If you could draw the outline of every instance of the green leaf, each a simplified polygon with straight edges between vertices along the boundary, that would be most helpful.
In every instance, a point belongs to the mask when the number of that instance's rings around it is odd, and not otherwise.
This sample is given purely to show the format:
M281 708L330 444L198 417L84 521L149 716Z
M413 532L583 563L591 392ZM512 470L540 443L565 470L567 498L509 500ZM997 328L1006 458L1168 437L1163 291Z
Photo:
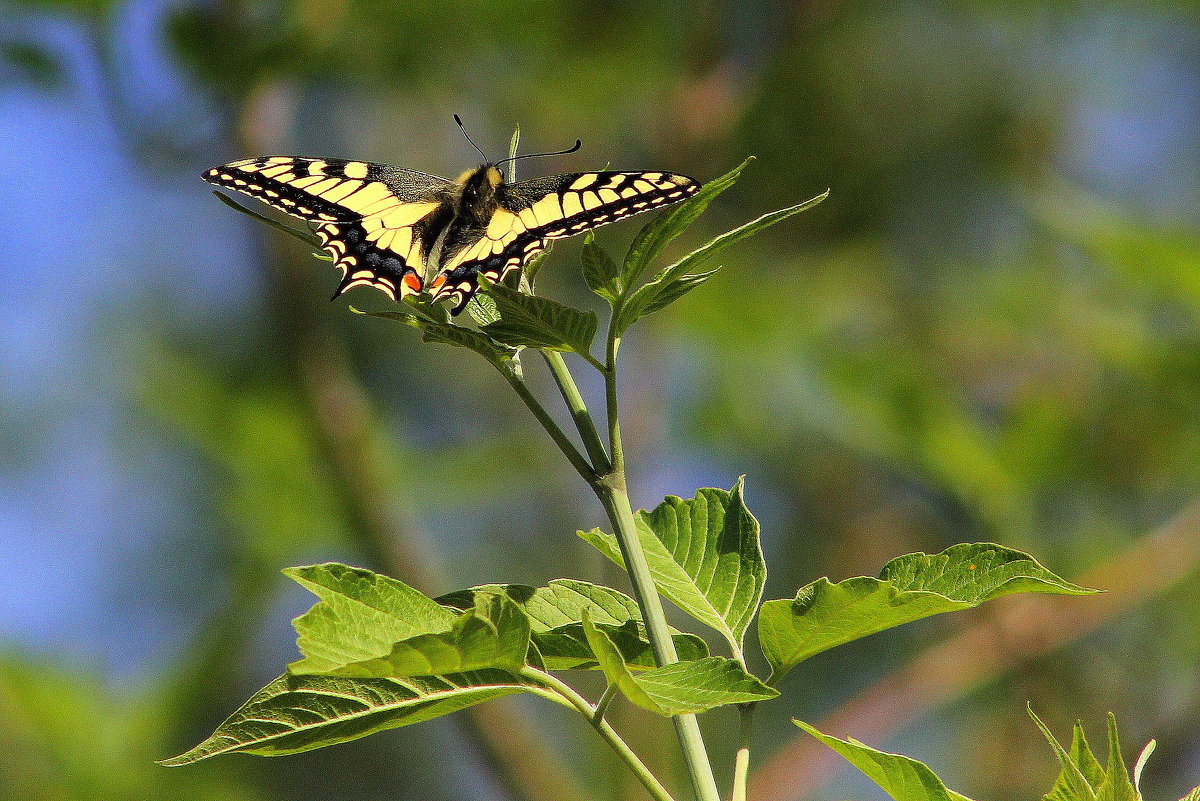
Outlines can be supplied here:
M606 677L633 703L655 713L666 716L702 712L718 706L764 700L776 697L778 693L747 672L738 661L720 657L709 657L694 661L680 662L634 676L622 659L620 651L608 636L589 619L588 609L583 611L582 627Z
M650 281L627 297L621 306L616 327L617 332L623 332L638 319L662 309L714 275L716 270L699 273L695 272L704 262L729 246L789 217L811 208L828 197L829 191L796 205L765 214L717 237L661 271Z
M590 358L590 347L599 323L595 314L578 310L549 299L520 293L500 284L489 284L485 290L495 302L500 314L500 320L484 326L483 331L496 341L509 346L522 346L561 351L571 351Z
M714 276L720 269L719 267L709 271L693 275L684 275L664 283L650 282L639 288L622 303L614 325L617 335L621 335L637 320L664 308Z
M1197 786L1185 796L1179 800L1181 801L1200 801L1200 786Z
M1103 770L1093 755L1084 735L1081 723L1077 722L1074 726L1071 752L1064 750L1045 724L1038 717L1029 705L1027 712L1049 743L1061 765L1060 772L1049 792L1043 797L1043 801L1095 801L1094 789L1103 779Z
M1108 745L1109 753L1104 778L1096 788L1096 801L1140 801L1138 792L1130 778L1122 757L1121 748L1115 715L1109 711L1107 722Z
M299 229L261 214L243 205L224 193L214 190L213 194L222 202L228 206L260 222L290 235L314 247L321 247L321 241L313 232Z
M486 585L449 594L436 599L440 603L462 609L472 607L477 592L501 592L522 607L530 620L533 643L542 658L545 668L551 670L594 669L600 666L586 639L581 623L584 608L590 610L592 622L608 635L620 651L625 663L632 669L649 669L657 666L636 602L627 595L611 588L576 580L555 579L545 587L535 589L524 585ZM700 659L708 655L708 648L700 637L671 629L676 650L682 660Z
M382 656L354 662L318 672L342 676L365 678L405 678L417 676L454 674L494 668L516 671L525 666L530 642L530 620L516 603L503 594L479 593L476 606L454 619L448 632L422 634L394 643L389 652ZM288 667L291 673L315 673L305 659Z
M397 311L368 311L360 310L352 306L350 310L355 313L404 323L421 331L423 341L430 343L451 345L470 349L483 356L491 362L498 364L512 357L512 351L479 331L447 322L439 322L409 312Z
M448 714L493 698L529 690L562 703L554 694L547 694L518 676L502 671L494 670L454 675L417 677L406 679L368 679L306 675L284 675L261 690L216 729L209 738L185 753L159 763L168 766L179 766L217 755L239 751L264 756L287 755L355 739L386 729L413 724Z
M1078 769L1080 774L1092 789L1099 786L1104 777L1104 769L1095 757L1086 739L1085 733L1081 722L1077 720L1073 727L1071 746L1068 755L1071 761Z
M389 653L394 643L422 634L449 631L457 615L423 594L399 581L362 569L335 563L322 564L284 569L284 573L320 599L310 610L293 621L303 659L293 664L292 671L298 673L324 673L351 663L383 656Z
M670 495L655 510L637 512L638 532L655 582L660 592L683 611L721 633L740 661L744 634L756 611L762 592L766 570L759 541L759 524L743 503L744 480L740 479L731 491L711 488L700 489L694 499L686 500ZM616 537L596 529L578 534L620 566L625 566Z
M594 232L588 232L584 240L581 257L582 263L582 271L585 282L591 290L611 303L615 303L620 292L620 271L610 255L595 242Z
M851 738L843 740L823 733L810 725L794 719L795 724L840 754L879 786L895 801L970 801L965 796L948 789L930 768L920 761L901 755L879 751Z
M692 274L706 261L734 243L738 242L794 215L807 210L819 204L829 196L829 190L795 205L764 214L738 227L716 237L662 270L652 281L663 282L686 275Z
M1096 592L1066 581L1046 569L1025 553L988 543L954 545L936 556L917 552L893 559L884 566L879 578L856 577L834 584L824 577L800 589L795 598L764 602L759 614L759 640L777 679L800 662L825 650L874 633L935 614L973 607L987 600L1019 592L1035 592L1080 595Z
M547 243L546 248L542 251L534 256L529 263L524 266L521 271L528 281L531 287L534 284L535 280L541 269L545 264L548 257L552 251L552 243Z
M471 317L481 326L498 321L501 317L494 301L487 295L477 292L469 301L466 308Z
M1155 740L1151 739L1142 750L1137 759L1133 772L1133 783L1138 801L1142 801L1143 796L1140 787L1141 777L1147 762L1155 749L1157 744Z
M641 229L632 242L625 258L621 273L622 283L626 293L630 292L649 264L653 262L664 247L681 234L708 206L717 196L735 183L741 172L754 158L750 156L741 164L722 176L703 185L697 193L654 218Z
M512 160L517 158L520 139L520 129L519 124L514 126L514 131L510 140L510 147L507 159ZM515 179L517 165L514 163L509 166L509 181L515 181Z
M1108 763L1102 767L1087 744L1080 721L1075 723L1070 753L1064 750L1047 727L1030 708L1026 710L1054 751L1061 765L1061 770L1051 790L1043 797L1043 801L1141 801L1140 780L1145 763L1154 749L1155 744L1152 740L1140 754L1131 781L1121 754L1121 746L1115 716L1110 712L1108 716Z

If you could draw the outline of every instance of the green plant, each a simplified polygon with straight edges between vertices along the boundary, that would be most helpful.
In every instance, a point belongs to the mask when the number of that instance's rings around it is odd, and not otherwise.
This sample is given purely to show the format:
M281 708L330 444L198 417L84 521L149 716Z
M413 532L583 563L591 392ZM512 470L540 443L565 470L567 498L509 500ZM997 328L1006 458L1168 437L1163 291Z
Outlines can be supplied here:
M912 553L889 561L878 578L817 579L787 599L762 601L766 569L759 541L759 524L746 506L741 478L730 489L702 488L690 499L669 496L653 510L634 512L629 501L618 402L618 353L622 337L638 320L669 305L716 274L705 263L724 248L819 203L826 195L760 216L651 273L661 254L745 168L749 160L642 227L619 263L588 236L581 251L583 280L610 306L602 356L593 355L598 317L533 293L540 260L527 268L516 285L488 283L468 307L476 326L454 323L442 308L408 300L401 311L363 312L418 328L425 341L465 348L485 358L511 386L601 503L611 526L578 535L627 572L634 594L582 581L560 578L541 588L509 583L478 586L431 598L392 578L336 563L290 568L284 573L317 596L317 604L295 621L301 658L244 704L204 742L163 764L177 766L231 751L274 756L308 750L444 715L504 695L526 692L571 709L591 725L657 801L675 798L607 720L606 713L617 697L672 720L696 799L719 801L718 785L696 715L716 707L737 705L743 736L732 767L732 799L745 801L755 707L778 697L777 682L799 663L828 649L904 623L1023 591L1077 595L1094 592L1058 577L1026 554L992 543L958 544L938 554ZM867 773L897 799L960 799L921 763L826 735L798 723ZM1111 739L1118 764L1099 774L1083 757L1086 746L1073 747L1053 801L1133 798L1111 776L1123 775L1114 727ZM526 383L524 358L534 352L546 363L580 437L578 446ZM574 353L604 378L606 414L597 424L564 358ZM661 597L722 638L722 654L711 654L704 639L667 625ZM586 699L560 673L580 670L602 671L608 686L596 701ZM745 633L754 621L770 675L755 676L745 654ZM311 243L310 235L254 215Z

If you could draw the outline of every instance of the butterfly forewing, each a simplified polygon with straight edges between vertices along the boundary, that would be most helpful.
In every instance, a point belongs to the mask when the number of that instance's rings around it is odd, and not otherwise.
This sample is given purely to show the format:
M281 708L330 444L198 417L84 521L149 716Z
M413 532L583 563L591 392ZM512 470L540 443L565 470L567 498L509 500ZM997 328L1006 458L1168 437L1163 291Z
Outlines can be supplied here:
M436 288L434 299L454 298L458 312L476 291L480 272L494 282L513 270L521 268L544 249L547 241L577 234L623 218L682 200L698 191L700 184L687 176L662 172L609 172L605 171L554 176L500 186L497 190L499 205L481 238L451 255L440 265L441 273L431 284Z
M444 193L450 182L443 178L381 164L335 159L313 159L283 156L269 156L239 161L208 170L202 177L210 183L249 194L287 213L318 224L317 233L324 249L333 256L335 265L344 271L335 296L355 286L367 285L381 290L394 300L420 291L423 286L427 238L423 235L446 204Z

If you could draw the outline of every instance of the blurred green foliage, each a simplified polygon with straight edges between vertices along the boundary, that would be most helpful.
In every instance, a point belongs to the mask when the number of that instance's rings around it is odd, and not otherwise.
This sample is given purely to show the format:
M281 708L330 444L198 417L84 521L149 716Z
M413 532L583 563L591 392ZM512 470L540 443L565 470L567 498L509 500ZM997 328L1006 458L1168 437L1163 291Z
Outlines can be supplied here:
M76 19L106 56L120 140L151 169L189 172L262 150L368 158L446 174L469 165L471 153L448 122L456 110L495 153L519 120L529 150L585 139L584 156L536 168L664 168L709 178L751 153L760 159L709 212L708 234L832 188L825 204L723 255L723 271L665 313L653 316L623 347L630 373L625 410L635 501L650 508L667 492L690 496L698 483L727 486L743 471L765 528L769 597L784 597L818 576L874 575L892 555L985 538L1029 551L1065 577L1108 561L1187 506L1200 486L1200 237L1195 173L1157 171L1155 164L1197 164L1197 137L1155 140L1160 127L1196 131L1200 22L1191 4L924 2L591 4L221 0L175 5L156 30L216 133L199 145L187 122L161 120L120 72L119 16L104 3L46 2L12 5L22 20ZM446 751L478 754L469 725L420 728L273 763L233 758L174 772L151 764L204 734L292 653L283 617L295 609L277 569L319 557L362 562L435 593L492 581L540 585L553 578L603 579L605 567L570 536L600 517L483 362L449 348L419 346L416 333L324 303L332 273L289 241L253 239L268 276L262 296L229 306L228 326L188 333L188 297L143 297L156 331L129 336L131 439L188 456L190 516L180 527L211 539L209 562L181 564L166 533L155 569L200 626L186 647L115 687L88 664L54 665L11 651L0 668L0 797L61 799L476 798L513 786L486 756L458 774L442 764ZM1200 596L1193 581L1116 615L1100 633L1044 657L941 711L887 750L943 753L938 774L972 798L1031 799L1054 771L1022 709L1029 698L1055 729L1114 710L1132 742L1160 741L1144 783L1175 799L1196 783L1200 702ZM803 700L761 721L759 749L764 755L796 736L788 716L814 720L946 634L945 623L917 625L805 662L784 683ZM615 769L571 719L552 715L542 722L561 757L585 763L580 784L603 782ZM579 242L558 245L539 276L540 291L578 306L592 302L578 274ZM6 43L7 72L55 84L64 72L38 45ZM733 748L732 717L709 718L717 758ZM171 158L140 146L166 129L181 145ZM1172 89L1169 120L1139 101ZM626 224L597 238L623 244L637 226ZM638 798L639 789L617 784L605 798ZM209 235L186 221L168 221L186 237ZM153 15L152 4L132 3L122 13ZM270 601L281 611L264 620L254 609ZM1138 161L1151 139L1161 162ZM369 295L355 305L387 307Z

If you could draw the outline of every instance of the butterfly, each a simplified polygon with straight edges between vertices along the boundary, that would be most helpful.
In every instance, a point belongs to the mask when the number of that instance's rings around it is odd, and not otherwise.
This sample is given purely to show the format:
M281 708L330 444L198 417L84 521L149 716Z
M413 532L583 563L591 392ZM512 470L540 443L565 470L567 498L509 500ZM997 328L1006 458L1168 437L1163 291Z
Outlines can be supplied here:
M207 170L201 178L214 185L248 194L279 210L314 224L317 237L343 273L333 298L359 285L377 288L394 301L429 291L432 303L448 299L455 303L451 313L458 315L478 289L480 274L494 283L526 265L553 240L574 235L632 215L678 202L698 192L699 183L684 175L658 171L607 171L574 173L507 183L500 165L527 157L574 152L580 146L553 154L532 154L486 163L451 180L413 170L362 161L275 156L244 159Z

